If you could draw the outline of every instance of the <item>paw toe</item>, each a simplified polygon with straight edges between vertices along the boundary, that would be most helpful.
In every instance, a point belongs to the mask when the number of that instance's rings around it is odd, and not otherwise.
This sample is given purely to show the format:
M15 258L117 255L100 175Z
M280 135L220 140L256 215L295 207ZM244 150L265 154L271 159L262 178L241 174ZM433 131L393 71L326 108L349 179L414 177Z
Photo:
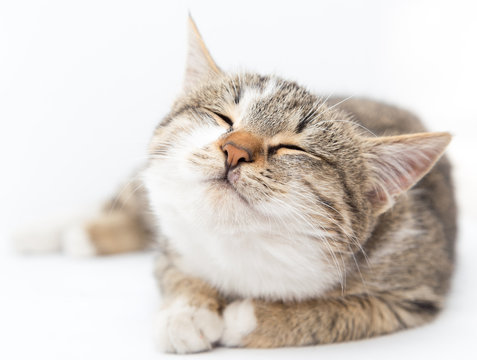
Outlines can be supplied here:
M223 322L221 317L216 313L205 308L200 308L189 306L183 301L176 301L175 303L159 312L156 321L156 343L159 350L164 352L175 353L195 353L210 350L215 342L219 339L223 331Z
M223 314L224 322L224 331L220 340L221 344L228 346L240 346L244 337L253 331L257 325L253 303L251 300L235 301L227 306Z

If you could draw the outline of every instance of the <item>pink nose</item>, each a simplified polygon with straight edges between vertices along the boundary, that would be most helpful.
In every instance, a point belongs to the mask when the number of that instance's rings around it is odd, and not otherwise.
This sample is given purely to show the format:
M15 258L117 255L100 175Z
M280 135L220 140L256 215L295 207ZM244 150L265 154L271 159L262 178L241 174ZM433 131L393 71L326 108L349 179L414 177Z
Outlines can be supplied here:
M227 162L228 167L231 168L235 167L241 162L249 162L253 161L252 156L252 152L248 149L244 147L236 145L232 142L228 142L222 146L222 150L226 156Z
M226 136L219 139L217 143L218 147L225 154L225 171L227 173L240 165L240 163L250 163L255 161L260 158L261 154L263 154L263 139L260 138L246 131L238 130L239 131L234 131Z

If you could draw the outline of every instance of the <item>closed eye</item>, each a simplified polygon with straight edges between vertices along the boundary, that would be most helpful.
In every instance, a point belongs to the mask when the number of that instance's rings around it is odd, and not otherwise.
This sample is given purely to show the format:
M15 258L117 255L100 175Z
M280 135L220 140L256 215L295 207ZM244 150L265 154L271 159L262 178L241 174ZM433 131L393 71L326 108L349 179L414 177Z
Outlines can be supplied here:
M214 114L218 116L221 119L227 124L231 127L233 126L233 121L228 117L222 114L218 113L213 112L215 113Z
M227 125L230 127L234 126L233 125L233 121L227 116L223 114L213 111L209 110L214 116L217 122L219 122L220 125Z
M213 117L218 124L222 126L226 126L230 128L234 127L233 126L233 122L231 118L223 114L212 110L208 108L201 108L204 110Z
M303 152L307 152L304 149L298 146L290 144L280 144L278 145L269 147L268 150L268 154L269 156L273 155L280 149L286 149L299 151Z

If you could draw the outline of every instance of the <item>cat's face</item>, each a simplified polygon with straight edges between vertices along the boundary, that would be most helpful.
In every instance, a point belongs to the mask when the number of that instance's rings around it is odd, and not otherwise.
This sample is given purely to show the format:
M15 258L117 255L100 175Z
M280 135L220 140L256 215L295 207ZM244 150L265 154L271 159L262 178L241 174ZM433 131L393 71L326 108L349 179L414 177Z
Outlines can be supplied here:
M171 193L176 199L187 196L190 201L189 208L200 202L203 217L211 216L213 221L233 228L240 228L256 219L267 219L271 222L287 222L290 226L322 236L353 238L353 224L365 219L368 209L361 197L365 168L363 164L356 126L340 111L330 108L321 100L297 85L274 77L263 77L249 74L233 75L222 74L188 94L177 102L169 116L157 129L151 144L151 168L155 169L161 185L172 184ZM194 196L186 195L193 188Z

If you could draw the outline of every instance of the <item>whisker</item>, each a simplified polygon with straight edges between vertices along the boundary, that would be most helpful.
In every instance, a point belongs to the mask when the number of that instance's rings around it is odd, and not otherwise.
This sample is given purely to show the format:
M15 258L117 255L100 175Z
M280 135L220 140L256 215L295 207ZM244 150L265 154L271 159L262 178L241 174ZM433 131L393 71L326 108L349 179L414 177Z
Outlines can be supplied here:
M336 107L348 100L354 97L356 95L351 95L346 98L331 106L326 109L319 114L317 115L320 116Z

